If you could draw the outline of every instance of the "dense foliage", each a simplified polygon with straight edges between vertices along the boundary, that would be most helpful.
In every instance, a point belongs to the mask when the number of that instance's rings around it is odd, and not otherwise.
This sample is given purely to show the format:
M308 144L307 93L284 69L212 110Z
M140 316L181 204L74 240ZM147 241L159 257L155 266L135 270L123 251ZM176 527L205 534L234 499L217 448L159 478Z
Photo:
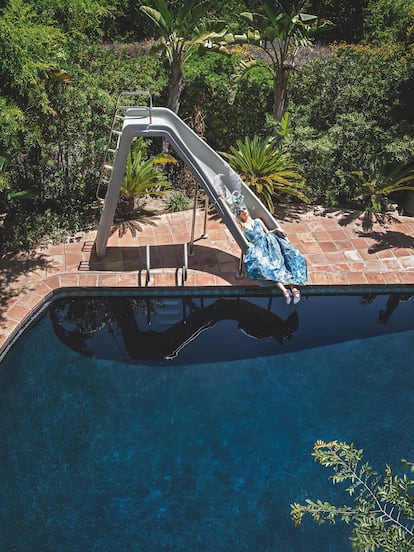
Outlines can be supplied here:
M160 35L140 8L152 2L125 0L110 1L106 0L7 0L2 3L0 22L0 213L7 214L0 232L2 251L31 247L43 239L56 238L96 223L99 212L94 206L94 195L116 100L121 90L149 90L155 105L167 105L169 68L151 53L151 47ZM401 166L407 169L414 164L414 94L413 1L367 0L363 2L331 0L296 1L295 8L331 19L334 26L318 40L348 40L360 43L331 46L304 58L299 51L297 69L290 74L287 102L293 129L284 144L305 178L313 201L329 205L361 206L355 181L350 175L356 171L366 174L375 159L380 159L387 172ZM259 58L257 70L245 76L234 103L229 105L230 78L241 59L245 57L244 47L233 48L231 57L212 52L194 53L184 67L179 115L187 121L196 108L204 115L206 140L217 151L229 151L238 141L257 136L265 139L274 129L272 76ZM239 15L244 12L261 12L263 0L227 0L218 4L213 2L203 21L225 19L234 34L246 32L246 23ZM172 13L177 14L184 2L173 0L167 3ZM281 1L280 5L287 9L291 3ZM400 192L393 199L400 200L405 192Z
M379 45L384 43L395 42L407 45L414 42L414 0L376 0L369 3L366 9L364 21L366 39L370 42Z
M414 146L413 135L414 115L412 105L408 98L408 91L413 89L414 79L414 60L413 53L396 44L379 47L357 45L342 45L333 49L331 56L314 60L305 66L296 74L291 93L291 109L295 128L291 141L292 148L303 161L309 184L314 191L315 200L331 205L352 204L355 197L354 181L349 177L349 173L356 170L368 170L370 164L378 157L389 167L401 164L411 166L414 160Z
M203 55L195 55L186 66L185 77L185 86L183 91L182 100L181 116L185 118L189 117L194 106L198 107L206 114L206 124L205 137L209 144L216 150L227 150L238 139L247 135L252 136L256 134L267 135L273 123L267 121L272 109L272 83L268 73L265 69L252 73L245 78L234 103L230 106L227 100L229 91L229 81L235 61L230 58L217 53L210 53Z
M41 19L32 8L21 9L21 0L13 0L0 23L0 48L4 53L0 61L3 85L1 89L0 150L6 156L7 162L3 175L3 193L0 197L0 211L6 211L7 215L1 237L4 249L30 247L46 237L57 238L66 232L79 230L87 224L93 224L96 218L93 199L117 94L124 89L146 89L159 98L165 86L166 77L158 61L149 55L131 56L127 47L103 47L88 41L82 33L72 37L51 24L39 23ZM30 189L30 196L21 200L18 192ZM10 201L10 189L15 192ZM65 78L57 78L60 72Z
M328 19L333 23L332 27L327 28L320 38L326 43L337 42L358 42L363 39L364 15L364 11L368 4L369 0L310 0L309 7L312 13L316 13L321 17Z

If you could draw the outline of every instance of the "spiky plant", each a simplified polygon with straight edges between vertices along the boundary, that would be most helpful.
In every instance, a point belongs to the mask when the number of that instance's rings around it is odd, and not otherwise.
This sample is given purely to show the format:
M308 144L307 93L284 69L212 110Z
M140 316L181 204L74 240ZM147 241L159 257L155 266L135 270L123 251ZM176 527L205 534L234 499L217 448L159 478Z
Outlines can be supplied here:
M399 165L388 169L380 160L372 163L366 171L360 170L352 171L349 175L355 184L354 199L361 204L361 211L363 215L363 226L364 230L371 230L374 220L382 222L384 218L385 212L384 212L386 201L390 195L397 192L414 190L414 169L404 167Z
M287 150L276 148L276 137L261 138L255 135L252 139L245 137L244 141L238 139L235 146L230 146L230 153L223 152L222 155L228 160L230 165L240 176L247 186L251 188L272 213L274 210L274 200L276 196L291 195L307 203L311 202L307 195L310 191L305 182L304 178L296 164Z
M132 212L136 197L148 195L162 195L165 189L171 188L171 184L167 179L165 172L160 166L166 163L176 163L176 159L170 155L164 153L148 158L147 155L147 147L144 139L138 138L133 142L127 162L125 176L121 186L121 197L127 205L126 211Z

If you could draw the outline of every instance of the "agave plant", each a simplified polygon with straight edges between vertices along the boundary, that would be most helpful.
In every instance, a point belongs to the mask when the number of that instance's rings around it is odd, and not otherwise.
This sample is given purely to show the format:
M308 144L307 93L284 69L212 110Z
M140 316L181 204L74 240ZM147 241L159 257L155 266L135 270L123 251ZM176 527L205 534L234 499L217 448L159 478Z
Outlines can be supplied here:
M310 190L306 185L304 178L287 150L276 148L276 137L261 138L255 135L252 139L245 137L244 142L240 140L236 141L236 146L230 146L230 153L222 153L232 167L241 177L247 186L251 187L265 205L273 212L274 208L273 202L275 194L285 194L294 196L307 203L311 202L307 194Z
M127 211L132 212L136 197L148 195L162 195L165 189L172 187L162 167L163 164L170 163L176 163L176 159L170 155L162 153L152 157L148 158L147 153L147 147L144 139L140 137L133 142L130 154L127 161L125 176L121 186L121 197L127 205Z
M400 165L387 169L384 163L378 161L371 164L367 171L360 170L349 173L349 176L354 180L356 187L354 198L362 204L363 224L364 230L371 230L374 220L381 222L384 220L386 200L391 194L402 191L414 191L414 169L404 167Z

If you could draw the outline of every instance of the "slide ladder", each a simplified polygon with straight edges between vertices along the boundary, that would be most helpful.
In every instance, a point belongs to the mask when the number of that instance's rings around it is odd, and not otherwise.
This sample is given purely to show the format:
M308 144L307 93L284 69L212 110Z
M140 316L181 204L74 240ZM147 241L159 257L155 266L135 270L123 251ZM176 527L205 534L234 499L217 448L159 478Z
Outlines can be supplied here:
M119 95L117 101L113 117L107 145L101 170L96 190L96 198L100 204L103 204L108 186L110 182L114 165L116 161L116 156L119 149L119 143L122 132L123 123L128 109L137 105L136 100L144 96L148 96L149 102L149 112L151 115L152 105L152 97L150 93L145 91L122 91Z

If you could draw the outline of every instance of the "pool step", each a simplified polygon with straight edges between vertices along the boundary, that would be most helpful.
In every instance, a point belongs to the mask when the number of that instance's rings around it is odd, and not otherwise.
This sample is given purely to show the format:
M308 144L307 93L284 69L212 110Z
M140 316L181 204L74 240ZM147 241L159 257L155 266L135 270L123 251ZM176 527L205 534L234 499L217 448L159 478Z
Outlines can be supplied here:
M163 325L172 325L183 322L184 316L184 312L183 301L180 297L180 299L170 298L172 299L163 299L161 303L153 305L154 311L153 318L153 322L156 320L158 324Z

